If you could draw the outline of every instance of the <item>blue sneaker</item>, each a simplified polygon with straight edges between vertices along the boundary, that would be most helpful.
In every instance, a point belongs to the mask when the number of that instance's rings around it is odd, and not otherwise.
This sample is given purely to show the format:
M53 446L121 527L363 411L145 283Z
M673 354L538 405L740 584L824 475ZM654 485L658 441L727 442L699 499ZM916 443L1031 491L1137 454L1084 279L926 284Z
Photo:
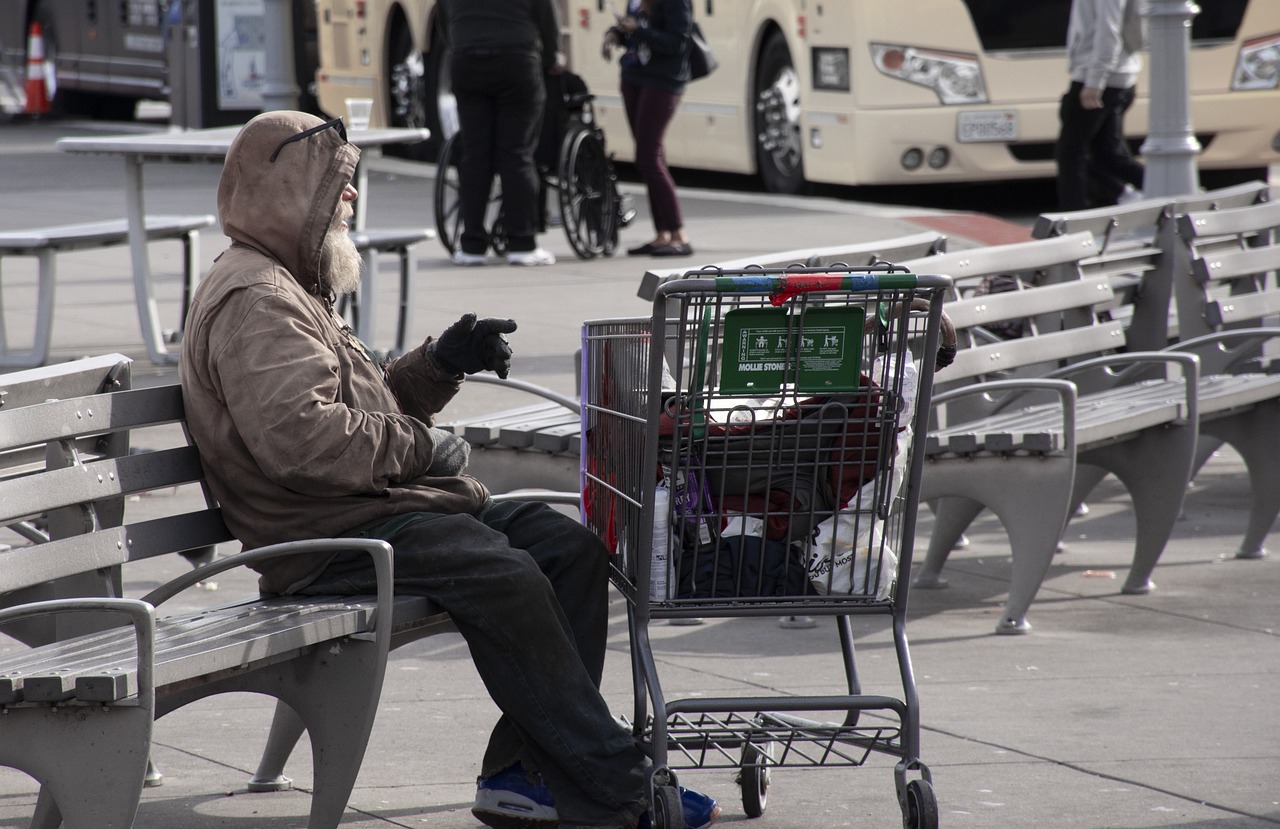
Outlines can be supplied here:
M721 808L713 797L679 786L682 804L682 808L686 829L706 829L718 819L721 813ZM650 819L647 811L639 819L636 829L650 829Z
M519 762L495 774L478 781L476 798L472 810L473 815L483 823L495 829L550 829L558 824L558 815L551 792L538 776L529 775Z

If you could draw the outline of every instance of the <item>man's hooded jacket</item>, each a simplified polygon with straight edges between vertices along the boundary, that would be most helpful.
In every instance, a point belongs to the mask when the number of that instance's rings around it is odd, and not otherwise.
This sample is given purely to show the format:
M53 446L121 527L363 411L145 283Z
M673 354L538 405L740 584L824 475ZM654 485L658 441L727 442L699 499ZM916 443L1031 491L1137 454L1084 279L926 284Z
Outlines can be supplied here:
M285 541L341 535L352 529L407 512L474 513L489 497L483 485L472 477L426 477L435 446L428 425L461 386L461 379L441 369L424 344L381 368L333 309L321 245L339 210L342 194L353 175L360 152L332 128L286 144L282 143L324 122L300 112L269 112L250 120L230 146L217 194L220 223L233 245L218 257L195 293L183 339L180 373L189 431L199 449L211 490L222 506L227 525L247 549ZM299 556L261 564L260 588L266 593L289 592L311 581L327 562Z

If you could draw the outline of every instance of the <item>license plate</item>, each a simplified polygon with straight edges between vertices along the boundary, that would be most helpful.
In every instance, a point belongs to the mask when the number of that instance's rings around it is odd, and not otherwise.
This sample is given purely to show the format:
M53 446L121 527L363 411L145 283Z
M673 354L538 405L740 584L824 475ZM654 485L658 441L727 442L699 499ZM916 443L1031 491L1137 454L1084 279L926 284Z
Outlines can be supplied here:
M1017 139L1017 112L1012 110L998 110L994 111L959 111L957 121L958 141L962 143L1013 141Z

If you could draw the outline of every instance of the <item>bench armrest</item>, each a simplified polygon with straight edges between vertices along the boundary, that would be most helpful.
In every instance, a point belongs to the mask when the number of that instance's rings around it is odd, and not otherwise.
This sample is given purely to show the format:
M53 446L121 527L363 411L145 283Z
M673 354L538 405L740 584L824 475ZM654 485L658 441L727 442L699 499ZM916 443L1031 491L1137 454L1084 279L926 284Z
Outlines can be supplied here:
M1064 452L1073 455L1075 451L1075 435L1077 387L1068 380L1040 378L1018 378L977 383L931 395L931 408L936 408L939 404L969 396L1005 392L1019 392L1033 390L1042 390L1055 392L1059 397L1062 409Z
M1130 366L1118 375L1122 380L1125 374L1135 373L1154 364L1162 363L1180 368L1183 379L1186 415L1189 422L1198 422L1198 404L1199 356L1192 354L1169 352L1155 352L1145 351L1115 354L1092 358L1049 373L1045 377L1067 379L1076 374L1099 369L1109 369L1114 366L1125 365Z
M143 601L158 606L179 593L223 571L289 555L310 554L331 554L343 551L363 551L370 555L374 563L377 586L374 634L380 640L390 641L393 604L393 551L391 545L381 539L351 538L334 538L296 541L266 546L220 559L187 572L152 591L143 597Z
M1206 346L1226 346L1237 349L1253 344L1260 344L1266 341L1280 336L1280 327L1254 327L1225 330L1203 335L1181 341L1167 347L1164 351L1173 352L1190 352L1203 351Z
M476 382L524 391L557 403L577 414L581 414L581 405L579 401L544 387L531 383L514 379L501 379L494 376L482 374L469 375L466 382Z
M19 619L64 612L101 612L128 615L135 630L137 654L137 695L138 705L149 712L154 712L156 633L155 606L144 600L102 597L97 598L55 599L23 604L0 610L0 624L5 624Z

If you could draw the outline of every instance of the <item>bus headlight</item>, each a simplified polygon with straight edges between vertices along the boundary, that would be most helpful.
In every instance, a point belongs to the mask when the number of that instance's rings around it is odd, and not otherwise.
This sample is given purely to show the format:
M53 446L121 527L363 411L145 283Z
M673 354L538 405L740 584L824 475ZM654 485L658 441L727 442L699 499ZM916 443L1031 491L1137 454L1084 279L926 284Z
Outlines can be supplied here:
M1232 90L1248 90L1275 89L1280 83L1280 35L1272 35L1247 42L1242 46L1233 77L1231 86Z
M943 104L980 104L988 101L977 55L941 52L905 46L872 43L871 47L873 63L881 74L932 89Z

